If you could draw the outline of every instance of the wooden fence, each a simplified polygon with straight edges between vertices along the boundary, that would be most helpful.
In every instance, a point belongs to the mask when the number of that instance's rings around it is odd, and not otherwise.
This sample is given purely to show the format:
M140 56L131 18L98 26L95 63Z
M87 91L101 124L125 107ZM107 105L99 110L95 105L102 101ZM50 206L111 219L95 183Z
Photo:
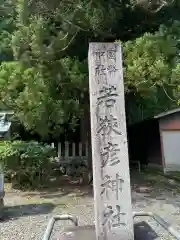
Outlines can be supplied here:
M80 143L82 142L77 143L65 142L63 143L59 142L57 147L58 157L60 161L65 161L70 160L75 158L78 159L87 159L88 157L88 143Z
M86 161L88 160L88 143L84 143L78 142L80 143L65 142L63 143L59 142L57 147L57 151L58 161L63 164L67 163L72 160L74 159L87 162ZM139 160L130 160L130 169L132 165L137 165L139 172L141 171L141 165ZM55 146L52 142L52 147L56 147Z

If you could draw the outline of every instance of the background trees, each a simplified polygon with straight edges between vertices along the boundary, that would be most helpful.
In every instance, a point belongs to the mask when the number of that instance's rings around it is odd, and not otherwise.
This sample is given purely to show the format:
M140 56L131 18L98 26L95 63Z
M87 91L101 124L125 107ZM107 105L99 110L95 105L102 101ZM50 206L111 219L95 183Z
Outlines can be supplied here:
M124 69L127 119L130 124L178 105L179 99L179 77L180 73L179 60L179 19L180 1L167 1L167 5L160 1L156 2L126 0L120 2L116 0L106 1L100 0L92 1L78 0L60 1L56 0L36 1L18 0L14 1L4 0L1 5L0 38L0 58L1 62L0 71L0 100L2 107L14 109L16 116L26 129L39 135L43 139L58 138L60 133L65 133L70 130L75 130L80 120L89 121L88 114L88 77L87 54L89 41L121 41L123 45L124 57Z

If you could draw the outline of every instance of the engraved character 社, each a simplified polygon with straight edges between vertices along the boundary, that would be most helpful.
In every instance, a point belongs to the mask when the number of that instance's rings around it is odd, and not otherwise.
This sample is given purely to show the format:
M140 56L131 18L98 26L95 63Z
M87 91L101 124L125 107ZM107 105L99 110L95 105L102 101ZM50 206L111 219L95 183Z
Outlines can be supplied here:
M121 221L121 216L124 216L126 214L121 212L121 207L118 205L116 205L116 212L113 216L112 225L112 227L117 227L121 225L125 225L125 223Z
M116 98L118 95L116 91L116 87L112 85L110 86L103 86L103 87L99 92L100 96L96 99L98 100L97 103L98 105L102 105L100 104L105 103L106 108L107 107L111 107L115 104L116 100Z
M97 129L97 133L101 133L103 135L110 135L112 131L117 134L120 135L121 135L121 133L118 129L118 125L119 126L117 118L112 115L108 116L103 117L105 118L100 118L99 128Z
M115 192L116 194L116 200L119 200L119 193L122 192L122 186L124 182L124 180L120 177L118 173L116 175L116 179L110 179L112 178L108 175L105 175L104 180L103 178L103 183L101 185L102 189L101 194L102 196L105 192L107 199L109 199L109 192L111 195L111 192Z
M119 163L120 163L120 161L117 155L117 151L118 152L121 150L118 148L118 144L112 143L113 142L108 142L106 146L102 148L101 148L100 152L101 158L101 166L102 168L106 166L108 162L110 166L113 166Z
M115 227L116 227L123 225L127 225L121 220L121 216L123 216L126 214L121 212L121 207L118 205L116 205L116 211L114 211L112 206L110 205L109 204L103 212L103 220L102 225L104 226L108 226L109 230L110 230Z

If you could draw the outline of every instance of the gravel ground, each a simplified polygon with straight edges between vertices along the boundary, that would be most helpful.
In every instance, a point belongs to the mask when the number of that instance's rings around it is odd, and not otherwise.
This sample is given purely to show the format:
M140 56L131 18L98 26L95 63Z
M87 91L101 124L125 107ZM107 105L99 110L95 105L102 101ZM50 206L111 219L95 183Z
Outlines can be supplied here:
M10 188L6 190L5 202L7 218L3 221L0 222L0 240L41 240L49 219L52 215L57 214L69 213L78 217L80 225L93 224L94 219L93 206L93 198L90 190L84 189L74 188L68 191L60 189L54 191L40 192L22 192L13 190ZM171 223L176 229L180 231L180 195L174 187L167 189L167 185L148 187L151 185L146 182L144 183L132 184L132 193L133 211L152 211L161 216L165 220ZM137 225L140 221L146 228L148 222L152 238L157 240L162 239L175 239L168 234L152 220L145 217L135 220ZM57 233L62 227L59 222L55 227L53 234L52 239L57 239ZM63 223L63 226L67 226L67 223Z

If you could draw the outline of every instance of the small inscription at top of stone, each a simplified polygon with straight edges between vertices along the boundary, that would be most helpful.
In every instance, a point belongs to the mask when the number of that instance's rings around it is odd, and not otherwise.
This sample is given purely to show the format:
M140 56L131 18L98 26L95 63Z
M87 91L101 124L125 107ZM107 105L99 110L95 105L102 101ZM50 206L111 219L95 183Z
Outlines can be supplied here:
M104 45L103 44L101 48L96 48L93 50L93 54L95 58L95 62L101 62L101 60L103 60L107 57L108 60L112 60L116 62L116 58L117 46L116 44L112 44L114 45L112 46L108 49L107 50L107 46Z

